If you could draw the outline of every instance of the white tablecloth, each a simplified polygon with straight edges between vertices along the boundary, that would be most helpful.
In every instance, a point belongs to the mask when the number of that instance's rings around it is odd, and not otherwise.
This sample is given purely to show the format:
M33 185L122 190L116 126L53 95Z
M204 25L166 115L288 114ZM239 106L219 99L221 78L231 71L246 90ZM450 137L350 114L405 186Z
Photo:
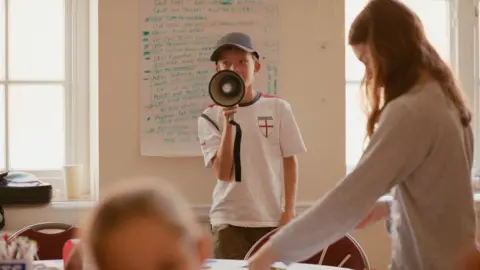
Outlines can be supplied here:
M246 269L247 262L238 260L208 260L204 269L219 270L233 270ZM35 270L63 270L63 260L51 260L49 261L39 261L35 262ZM347 269L337 267L316 265L300 264L292 264L287 270L334 270ZM284 265L279 263L274 265L280 269L285 269Z

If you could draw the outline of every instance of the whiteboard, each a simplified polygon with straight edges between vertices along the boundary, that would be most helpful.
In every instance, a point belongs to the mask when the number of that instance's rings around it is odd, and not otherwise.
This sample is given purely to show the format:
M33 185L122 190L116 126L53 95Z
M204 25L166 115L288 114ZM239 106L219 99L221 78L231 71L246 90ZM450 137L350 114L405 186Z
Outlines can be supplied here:
M218 39L229 32L243 32L251 36L255 46L261 57L262 68L256 77L255 88L266 93L277 94L279 48L278 5L277 0L140 0L140 50L141 54L140 75L140 109L141 155L146 156L181 157L202 156L197 134L197 118L212 101L208 95L208 84L215 71L215 65L209 59Z

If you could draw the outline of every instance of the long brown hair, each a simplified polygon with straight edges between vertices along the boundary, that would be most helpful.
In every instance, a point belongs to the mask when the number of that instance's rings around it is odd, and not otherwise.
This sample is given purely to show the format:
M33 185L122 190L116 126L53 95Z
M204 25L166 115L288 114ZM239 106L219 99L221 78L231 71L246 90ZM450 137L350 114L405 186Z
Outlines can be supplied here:
M426 72L439 83L445 95L457 109L463 126L467 126L471 120L471 113L459 88L451 70L427 39L421 20L412 10L398 0L371 0L353 22L349 34L348 41L349 45L365 44L370 48L371 58L366 65L366 71L362 83L367 101L367 137L371 136L382 111L389 102L406 93L419 81L422 72Z

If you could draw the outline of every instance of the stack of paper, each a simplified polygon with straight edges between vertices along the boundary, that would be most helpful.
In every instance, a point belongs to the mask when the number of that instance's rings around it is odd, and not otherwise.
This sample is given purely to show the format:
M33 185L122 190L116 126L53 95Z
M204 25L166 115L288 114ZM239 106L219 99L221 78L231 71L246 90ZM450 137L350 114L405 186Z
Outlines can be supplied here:
M248 264L246 261L234 260L207 260L205 264L203 268L203 269L216 270L221 270L219 269L228 270L237 270L241 269L246 270L248 269ZM271 269L272 270L282 270L287 269L285 265L280 263L276 263Z

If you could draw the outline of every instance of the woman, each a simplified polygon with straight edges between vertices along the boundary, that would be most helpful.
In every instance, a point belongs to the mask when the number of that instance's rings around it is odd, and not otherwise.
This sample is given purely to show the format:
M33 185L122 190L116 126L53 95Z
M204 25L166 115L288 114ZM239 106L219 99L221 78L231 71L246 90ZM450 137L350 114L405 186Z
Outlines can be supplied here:
M273 261L281 261L287 264L305 259L336 241L360 224L373 208L378 198L391 190L393 195L391 215L392 256L390 266L392 270L457 269L458 255L465 246L474 247L476 228L473 194L470 180L473 156L473 134L470 126L471 114L451 71L427 39L419 18L398 0L371 0L354 21L349 34L349 43L360 61L365 64L364 88L368 103L367 134L369 138L369 144L356 168L314 206L300 217L281 229L249 262L250 270L266 270Z

